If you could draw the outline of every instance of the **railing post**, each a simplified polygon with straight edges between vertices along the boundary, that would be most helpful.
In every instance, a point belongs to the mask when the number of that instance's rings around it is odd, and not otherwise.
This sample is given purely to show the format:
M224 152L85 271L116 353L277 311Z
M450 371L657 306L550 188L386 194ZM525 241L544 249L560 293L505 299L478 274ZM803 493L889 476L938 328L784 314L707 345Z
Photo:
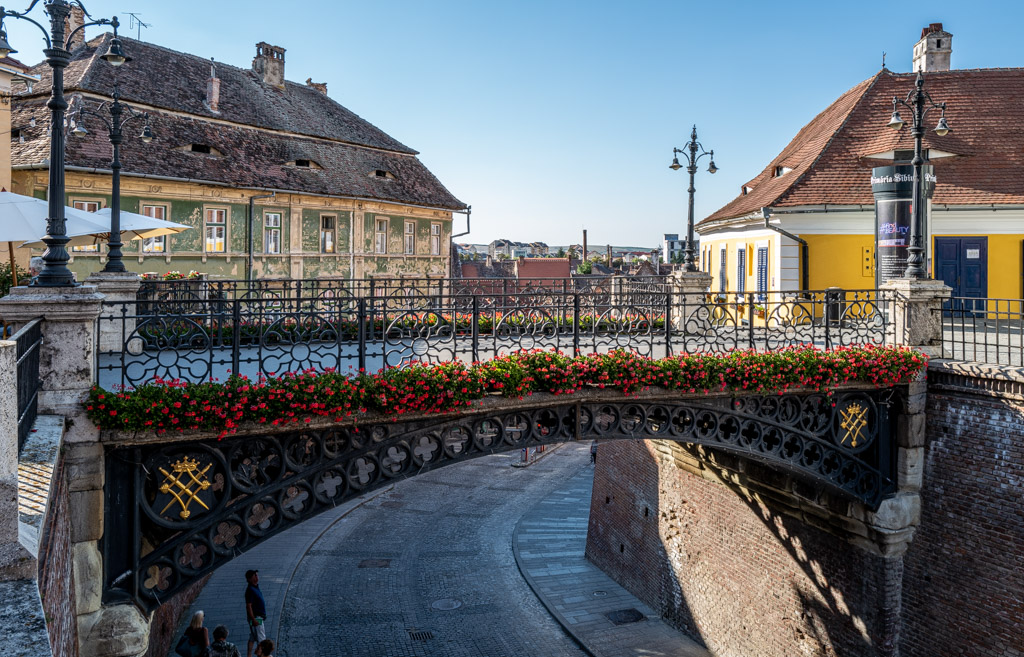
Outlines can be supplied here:
M479 362L479 297L475 293L472 298L472 322L471 326L472 354L472 362Z
M231 371L233 375L239 375L240 361L241 316L240 307L241 301L237 298L231 300L232 306L232 349L231 353L232 361L232 369Z
M576 357L579 355L580 331L580 302L579 293L575 292L573 295L573 356Z
M366 302L366 298L359 298L357 302L357 317L358 357L358 369L364 372L366 365L366 327L367 321Z
M665 293L664 318L664 332L666 352L666 356L672 356L672 346L671 342L672 332L672 317L671 319L673 296L671 288L666 288Z
M747 302L746 306L748 326L748 332L749 348L752 350L756 350L754 325L754 310L753 306L755 297L755 293L748 293L746 300Z

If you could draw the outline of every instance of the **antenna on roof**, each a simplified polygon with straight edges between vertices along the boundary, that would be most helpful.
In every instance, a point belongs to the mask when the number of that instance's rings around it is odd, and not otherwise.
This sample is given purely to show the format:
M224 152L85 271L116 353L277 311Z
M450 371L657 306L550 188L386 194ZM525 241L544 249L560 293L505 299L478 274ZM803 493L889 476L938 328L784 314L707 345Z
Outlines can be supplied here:
M127 12L130 18L129 30L134 28L137 29L137 40L141 40L141 30L143 27L148 28L152 26L152 24L142 22L137 13Z
M887 53L883 51L882 56L882 68L884 69L886 64L885 63L886 55Z

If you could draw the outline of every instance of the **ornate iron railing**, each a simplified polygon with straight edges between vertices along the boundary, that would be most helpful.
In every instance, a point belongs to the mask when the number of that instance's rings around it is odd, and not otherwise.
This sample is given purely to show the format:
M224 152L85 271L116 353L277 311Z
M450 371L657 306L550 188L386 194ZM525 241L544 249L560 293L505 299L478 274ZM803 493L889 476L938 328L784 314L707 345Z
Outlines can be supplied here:
M1024 367L1024 299L1005 299L962 297L953 297L942 304L942 336L943 356L954 359L1020 367Z
M826 349L853 344L884 344L892 338L892 298L873 290L836 290L783 293L682 294L667 284L644 284L641 288L627 285L596 285L587 289L564 290L541 286L518 290L477 288L436 294L414 287L393 289L389 295L360 297L330 286L317 295L248 294L218 298L169 298L106 303L100 322L99 372L101 385L135 386L155 378L199 381L239 373L251 378L313 368L380 370L419 361L436 362L458 359L470 362L524 349L558 349L575 355L618 348L630 349L649 357L698 352L724 352L737 349L771 350L810 343Z
M38 318L29 322L13 335L10 339L16 343L16 358L18 430L18 447L20 451L37 417L38 393L40 386L39 368L40 348L42 341L42 319Z
M260 542L346 500L425 471L488 454L574 440L657 439L694 444L741 456L810 483L831 498L859 502L872 509L895 490L895 412L900 406L897 389L842 390L831 396L807 392L765 397L756 395L691 396L653 392L640 399L599 392L579 398L540 398L496 404L458 414L412 418L365 417L357 425L324 425L268 434L145 443L116 448L117 435L108 440L104 545L105 601L133 600L148 610Z

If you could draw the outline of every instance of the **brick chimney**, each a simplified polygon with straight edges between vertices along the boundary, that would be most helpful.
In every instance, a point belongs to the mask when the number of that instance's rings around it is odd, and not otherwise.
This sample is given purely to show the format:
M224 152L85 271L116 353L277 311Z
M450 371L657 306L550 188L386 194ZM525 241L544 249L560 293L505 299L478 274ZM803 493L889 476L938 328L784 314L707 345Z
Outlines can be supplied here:
M921 38L914 46L913 55L913 72L948 71L950 67L952 34L944 31L941 23L933 23L922 29Z
M210 78L207 80L205 106L213 113L220 113L218 108L219 102L220 80L217 76L214 62L211 57L211 63Z
M285 80L284 74L285 62L285 49L280 47L271 45L265 42L256 43L257 53L252 64L252 70L261 75L263 83L283 89Z
M65 39L74 30L81 26L85 23L84 10L79 6L73 4L70 14L65 20ZM76 34L69 46L69 50L73 52L85 43L85 29Z
M325 95L327 95L327 83L318 83L312 82L312 78L307 78L306 85L316 90Z

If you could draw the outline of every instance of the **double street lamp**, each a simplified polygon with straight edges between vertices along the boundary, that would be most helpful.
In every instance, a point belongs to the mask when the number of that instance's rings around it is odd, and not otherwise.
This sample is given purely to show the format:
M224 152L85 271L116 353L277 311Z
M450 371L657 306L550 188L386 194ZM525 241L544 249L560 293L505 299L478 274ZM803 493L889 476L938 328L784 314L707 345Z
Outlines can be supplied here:
M924 162L922 147L925 117L930 110L937 109L941 111L940 118L934 130L935 134L941 137L951 132L944 115L946 102L936 103L924 89L923 71L918 71L914 89L909 92L904 100L898 97L893 97L893 112L888 126L899 131L905 124L898 110L901 105L913 111L913 122L911 126L911 134L914 139L914 155L911 163L913 167L912 214L907 263L903 278L914 279L927 279L928 275L924 265L925 224L924 220L922 184L922 170Z
M118 21L116 17L85 22L65 36L65 21L71 15L73 5L81 9L86 17L91 18L79 0L43 0L43 8L51 23L49 32L38 22L27 15L41 0L33 0L24 12L9 11L0 6L0 58L16 52L8 42L3 20L9 17L26 20L43 31L46 47L43 52L52 71L51 96L46 105L51 110L47 234L41 239L46 246L42 269L31 285L43 287L67 287L76 285L73 273L66 267L69 257L66 246L69 239L66 234L64 207L65 199L65 150L64 119L68 105L63 94L63 74L71 59L70 44L77 33L92 25L112 25L116 34L102 58L116 68L126 61L120 41L116 36Z
M149 113L139 112L120 102L120 90L115 80L112 103L104 102L94 108L88 108L81 104L72 116L71 125L71 134L77 137L84 137L89 134L83 123L83 118L87 115L98 119L108 128L109 140L113 147L113 155L111 164L112 178L111 227L108 242L108 260L102 271L120 273L127 272L122 260L120 222L120 146L123 141L123 127L131 121L142 118L145 122L144 127L138 138L144 143L151 143L153 136L149 122ZM109 106L110 120L106 119L101 112ZM122 120L123 113L128 115ZM131 61L126 56L124 61Z
M683 167L676 154L683 153L686 161L686 170L689 174L687 233L686 245L684 251L684 270L690 272L697 271L694 254L694 177L697 170L697 161L705 156L710 156L710 161L707 171L712 174L718 170L713 159L713 150L705 151L702 145L697 140L696 128L694 124L691 134L691 140L681 149L673 147L673 159L670 169L677 170Z

